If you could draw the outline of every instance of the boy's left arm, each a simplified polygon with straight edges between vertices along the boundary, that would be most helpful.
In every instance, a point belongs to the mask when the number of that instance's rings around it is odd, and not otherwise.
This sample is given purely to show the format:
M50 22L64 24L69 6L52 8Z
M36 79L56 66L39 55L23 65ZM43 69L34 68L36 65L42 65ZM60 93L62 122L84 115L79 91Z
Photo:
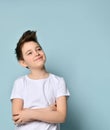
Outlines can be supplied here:
M41 109L37 110L36 109L32 111L32 119L35 120L39 120L44 122L53 123L63 123L64 122L66 118L67 108L67 101L66 96L62 96L58 98L57 97L56 103L57 107L56 111L51 111L39 110Z

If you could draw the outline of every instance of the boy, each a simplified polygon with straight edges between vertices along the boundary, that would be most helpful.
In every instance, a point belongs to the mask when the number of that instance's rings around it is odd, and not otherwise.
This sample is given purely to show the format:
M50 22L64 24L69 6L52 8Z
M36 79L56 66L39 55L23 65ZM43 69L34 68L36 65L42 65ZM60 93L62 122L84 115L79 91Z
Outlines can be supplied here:
M65 121L67 108L67 96L69 96L69 92L67 88L66 87L64 79L51 73L47 72L46 68L45 67L46 57L44 52L37 39L36 33L37 32L28 30L22 35L18 42L15 50L17 59L21 66L28 68L30 71L30 73L26 75L19 78L15 81L11 96L12 108L12 112L13 120L16 125L15 126L16 130L60 130L59 123L63 123Z

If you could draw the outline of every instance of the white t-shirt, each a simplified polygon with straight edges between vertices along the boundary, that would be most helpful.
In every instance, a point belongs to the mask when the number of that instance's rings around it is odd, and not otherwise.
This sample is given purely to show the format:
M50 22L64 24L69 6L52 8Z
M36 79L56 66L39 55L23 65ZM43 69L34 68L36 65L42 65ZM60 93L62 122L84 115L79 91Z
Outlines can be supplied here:
M56 98L60 97L61 96L68 96L70 95L65 83L64 79L63 78L50 73L48 78L36 80L31 79L26 75L19 78L15 81L11 96L11 99L18 98L23 99L24 103L24 108L31 108L33 109L38 108L42 108L46 107L55 103ZM17 130L60 130L59 124L52 123L48 123L39 121L34 121L29 123L28 123L24 125L16 125L15 128Z

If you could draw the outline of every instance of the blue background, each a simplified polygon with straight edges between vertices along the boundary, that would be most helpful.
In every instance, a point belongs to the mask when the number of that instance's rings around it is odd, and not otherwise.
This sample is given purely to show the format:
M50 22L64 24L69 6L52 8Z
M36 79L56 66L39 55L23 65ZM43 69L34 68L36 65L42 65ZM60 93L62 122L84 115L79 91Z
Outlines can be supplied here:
M14 126L11 117L11 109L10 96L13 85L14 80L18 77L27 73L28 73L28 70L21 67L18 63L15 56L14 51L17 42L19 38L23 32L29 29L33 30L37 30L38 39L44 50L47 56L47 61L46 66L49 71L64 77L67 83L67 85L70 91L71 95L68 101L68 114L67 118L66 123L61 125L61 130L110 130L110 1L108 0L42 0L21 0L17 1L13 0L1 0L0 3L0 74L0 119L0 130L13 130Z

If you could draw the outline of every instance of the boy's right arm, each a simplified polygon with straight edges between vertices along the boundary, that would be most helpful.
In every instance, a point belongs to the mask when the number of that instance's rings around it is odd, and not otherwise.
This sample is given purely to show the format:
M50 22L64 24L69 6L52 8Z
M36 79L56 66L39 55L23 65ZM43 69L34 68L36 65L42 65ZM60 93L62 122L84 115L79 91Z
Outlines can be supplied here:
M12 99L12 117L15 123L15 121L19 119L16 118L16 114L17 116L23 109L23 100L18 98L14 98L16 99Z

